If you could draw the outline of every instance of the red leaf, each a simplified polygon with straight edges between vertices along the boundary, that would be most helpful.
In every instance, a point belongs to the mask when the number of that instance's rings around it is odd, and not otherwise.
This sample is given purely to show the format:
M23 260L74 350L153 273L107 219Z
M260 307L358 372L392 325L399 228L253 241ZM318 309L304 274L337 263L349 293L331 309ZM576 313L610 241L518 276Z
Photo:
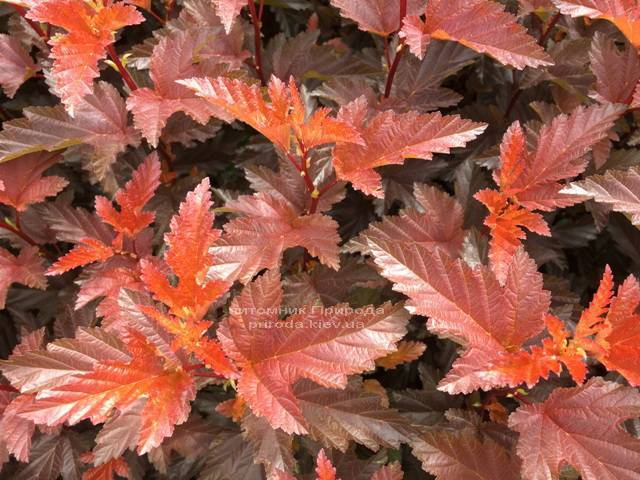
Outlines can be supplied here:
M374 196L383 198L381 176L372 169L386 165L402 164L406 158L422 158L430 160L434 153L449 153L451 148L464 146L483 132L487 125L463 119L456 115L443 116L439 113L420 114L413 112L398 114L392 111L376 112L370 108L364 96L341 108L337 119L361 134L364 144L338 142L334 150L333 162L337 177L351 182L355 188Z
M526 29L517 22L514 16L504 11L503 4L488 0L430 0L427 5L424 22L417 16L410 16L406 18L401 32L413 53L421 58L432 39L456 41L479 52L488 54L500 62L522 70L525 66L538 67L553 64L551 58L537 43L535 39L526 33Z
M55 195L68 185L68 180L58 176L43 176L44 172L58 161L59 157L55 154L45 152L26 155L18 160L7 163L0 163L0 202L13 207L19 211L25 211L30 204L41 202L47 197Z
M339 266L338 245L340 239L337 231L338 225L331 217L321 214L302 215L285 199L264 193L259 193L252 195L246 195L227 202L225 209L242 215L224 225L224 236L216 244L212 250L217 260L209 275L231 281L238 279L245 283L263 268L274 269L280 264L282 254L286 249L298 246L305 247L311 255L318 257L321 262L336 270Z
M33 76L40 69L32 59L29 54L18 40L6 34L0 34L0 83L5 93L9 98L13 98L19 87L27 80Z
M68 33L55 35L49 42L52 47L51 55L54 61L52 71L55 82L55 93L59 96L73 117L75 107L81 103L84 96L93 93L93 80L99 76L98 62L106 56L105 49L114 42L114 32L126 26L142 23L144 18L134 7L121 2L105 5L98 3L94 6L81 0L45 0L34 5L26 15L30 19L39 22L44 22L64 28Z
M235 361L241 370L238 390L254 413L267 419L274 428L281 428L289 433L305 433L307 430L300 406L291 387L298 379L307 378L326 387L343 388L347 385L347 376L374 368L374 360L395 350L395 344L404 334L407 315L400 305L385 304L379 308L371 307L357 311L342 303L330 310L301 311L280 322L278 315L282 298L282 292L277 272L270 271L245 287L242 294L234 299L228 316L218 330L218 336L227 355Z
M355 21L358 25L360 29L385 37L399 30L402 24L402 18L400 18L400 12L399 3L391 0L362 0L356 3L346 0L331 0L331 4L337 8L339 8L342 15ZM424 10L426 0L408 0L406 7L406 14L411 15L420 15Z
M623 430L620 425L623 421L640 416L640 396L637 390L598 378L594 378L585 385L573 388L561 388L554 391L545 402L522 406L509 417L509 426L520 433L516 451L523 461L522 474L524 478L539 479L559 478L561 465L568 464L576 468L584 480L635 480L640 467L640 441Z
M398 350L376 361L376 365L388 369L393 369L402 364L411 362L419 358L424 352L426 348L425 344L421 342L411 341L401 341L398 345Z
M7 294L10 286L14 283L18 283L32 288L45 289L47 284L44 274L44 269L38 247L27 246L22 248L19 254L15 256L5 249L0 247L0 309L4 309Z
M463 228L464 215L462 207L455 199L436 187L431 187L424 184L415 184L413 194L417 208L410 208L403 210L399 216L385 216L382 221L373 223L355 239L350 241L348 245L349 251L359 251L367 254L367 240L373 238L402 243L418 243L430 249L441 248L451 256L455 256L460 252L465 232Z
M115 200L121 210L116 210L108 199L102 196L96 197L95 204L96 213L106 223L110 225L121 235L133 238L156 219L154 213L143 210L144 206L149 202L160 184L161 168L157 153L153 152L141 163L125 186L115 194Z
M635 47L640 48L640 5L638 5L637 0L552 0L562 13L574 17L578 17L582 16L595 19L605 19L615 24L625 35L628 39Z

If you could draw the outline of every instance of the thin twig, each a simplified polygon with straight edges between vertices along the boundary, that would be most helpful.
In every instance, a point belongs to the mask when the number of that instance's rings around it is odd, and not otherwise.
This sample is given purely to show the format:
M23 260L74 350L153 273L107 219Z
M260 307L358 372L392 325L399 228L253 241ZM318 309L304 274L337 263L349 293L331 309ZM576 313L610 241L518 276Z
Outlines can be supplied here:
M259 16L257 12L254 0L249 0L248 5L251 18L254 30L255 67L262 85L267 85L264 77L262 61L262 51L261 28L261 15ZM263 0L261 0L261 5L260 10L262 13L263 5Z
M394 78L399 64L402 56L406 48L403 41L399 46L395 56L388 73L386 83L385 85L384 98L388 98L390 95Z

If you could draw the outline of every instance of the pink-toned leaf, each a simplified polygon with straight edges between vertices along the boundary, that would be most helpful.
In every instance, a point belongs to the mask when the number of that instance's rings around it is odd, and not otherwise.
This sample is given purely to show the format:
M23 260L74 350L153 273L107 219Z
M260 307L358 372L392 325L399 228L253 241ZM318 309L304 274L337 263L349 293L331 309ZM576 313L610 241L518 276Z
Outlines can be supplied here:
M212 251L216 258L216 264L208 275L232 281L237 279L245 283L263 268L274 269L280 264L282 253L288 248L299 246L305 247L311 255L318 257L321 262L337 270L339 263L338 250L339 236L337 232L337 223L328 216L321 214L302 215L285 199L264 193L258 193L252 196L246 195L227 202L226 209L241 216L225 224L223 237L217 242Z
M178 81L198 76L210 75L215 76L223 74L229 66L234 66L242 60L242 56L221 59L215 56L211 58L206 57L208 45L216 40L203 33L187 31L177 31L170 35L163 37L154 48L151 58L150 75L155 88L140 88L131 93L127 100L127 108L132 111L136 128L141 131L151 145L157 146L161 133L167 121L174 113L181 111L200 124L205 124L213 115L226 120L230 120L221 109L200 98L190 89L182 85Z
M44 268L38 247L32 246L27 246L22 248L19 254L15 256L5 249L0 247L0 309L4 308L7 295L10 286L14 283L18 283L32 288L45 289L47 284L44 274Z
M39 68L22 45L17 39L5 34L0 34L0 83L5 93L9 98L13 98L19 87L36 73Z
M605 204L615 211L626 213L634 225L640 225L640 167L632 167L627 170L608 170L602 175L592 175L581 181L572 183L570 187L563 190L566 194L575 195L579 198L590 198L599 203Z
M594 377L584 386L556 389L545 402L522 406L509 417L509 426L520 433L516 451L523 461L522 473L524 478L539 480L559 478L561 467L567 464L576 468L584 480L634 480L640 468L640 441L623 430L620 424L625 420L640 416L640 396L635 389Z
M640 81L640 56L635 48L627 44L624 50L620 50L612 39L600 33L596 33L592 41L592 45L590 54L591 68L596 77L595 91L590 95L597 101L603 103L607 102L614 103L631 104L634 92Z
M362 0L356 3L348 0L331 0L331 4L340 10L340 12L343 16L351 19L357 23L360 29L374 33L381 36L387 36L399 30L402 25L402 18L400 18L400 12L399 3L388 0ZM420 15L424 10L426 0L408 0L406 7L406 14L411 15Z

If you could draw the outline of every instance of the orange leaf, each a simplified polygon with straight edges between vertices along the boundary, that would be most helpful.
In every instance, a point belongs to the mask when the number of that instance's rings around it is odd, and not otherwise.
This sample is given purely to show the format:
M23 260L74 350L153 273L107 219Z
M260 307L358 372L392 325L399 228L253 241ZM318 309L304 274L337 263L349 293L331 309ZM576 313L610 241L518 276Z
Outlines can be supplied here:
M96 239L88 238L83 238L72 250L59 259L47 269L46 275L60 275L70 270L95 262L102 262L108 259L114 255L115 251L109 246Z
M54 35L49 42L52 47L51 55L54 61L52 71L55 82L54 89L72 116L75 107L82 101L83 97L93 92L93 80L99 76L98 62L106 56L106 48L113 43L115 31L126 26L142 23L144 18L134 7L123 3L110 3L104 7L102 2L90 3L80 0L45 0L35 4L26 15L29 19L39 22L44 22L64 28L68 33Z

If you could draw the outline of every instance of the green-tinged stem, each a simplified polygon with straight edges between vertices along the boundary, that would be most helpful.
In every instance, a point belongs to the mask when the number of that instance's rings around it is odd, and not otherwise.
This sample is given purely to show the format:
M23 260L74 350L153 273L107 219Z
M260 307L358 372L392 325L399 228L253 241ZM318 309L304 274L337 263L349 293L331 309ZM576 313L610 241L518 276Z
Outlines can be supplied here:
M28 235L18 228L15 227L3 220L0 220L0 228L4 229L11 232L23 240L27 243L32 246L37 246L37 243Z
M115 65L118 71L127 85L130 90L133 91L137 90L138 86L126 68L122 63L113 45L109 45L106 50L107 50L108 55Z

